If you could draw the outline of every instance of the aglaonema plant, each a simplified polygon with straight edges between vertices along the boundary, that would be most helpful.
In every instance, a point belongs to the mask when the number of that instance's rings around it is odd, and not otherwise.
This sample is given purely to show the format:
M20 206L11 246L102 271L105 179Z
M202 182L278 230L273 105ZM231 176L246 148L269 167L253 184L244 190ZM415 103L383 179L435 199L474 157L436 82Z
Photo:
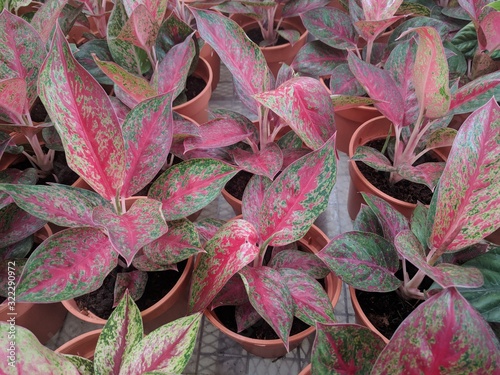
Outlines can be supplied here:
M333 136L318 149L307 154L289 165L274 181L267 177L255 175L246 187L243 199L243 218L232 220L219 226L211 222L200 230L208 239L193 274L189 303L189 311L194 312L226 305L236 305L236 320L239 332L263 319L272 327L287 349L294 315L311 326L317 321L326 322L334 321L332 302L318 280L328 276L327 268L312 254L297 248L297 241L304 237L319 214L326 208L330 193L335 183L336 169L336 157Z
M1 184L1 191L8 193L19 207L36 217L66 228L44 241L30 257L25 266L17 288L17 300L45 302L60 301L87 293L98 288L108 273L119 264L130 273L131 266L143 271L166 269L200 251L198 236L193 225L185 218L203 207L214 199L225 184L239 170L231 165L213 159L194 159L174 165L156 177L167 160L173 136L172 104L173 96L171 92L141 102L129 112L122 123L115 113L109 97L100 85L74 58L62 32L58 29L55 34L50 52L41 71L38 84L40 96L61 138L69 165L93 190L88 190L57 184L45 185ZM151 182L147 197L138 197L130 207L125 202ZM136 273L130 275L128 285L132 285L134 280L141 280Z
M433 191L444 166L443 162L427 162L416 166L417 160L433 149L452 145L456 131L447 127L454 115L472 112L488 101L498 91L500 74L497 72L486 75L459 88L455 85L450 86L448 65L444 48L437 30L431 27L425 26L406 31L418 36L418 41L414 43L412 39L397 46L391 53L383 69L375 67L362 61L352 53L348 56L349 67L374 102L374 106L392 123L392 134L388 134L388 141L382 151L368 146L359 146L351 159L362 161L375 169L390 173L390 182L394 184L402 179L426 185ZM387 148L389 157L383 154Z
M198 313L178 319L162 326L144 336L142 318L138 308L130 296L126 293L100 333L94 353L93 359L55 352L42 345L30 331L22 327L16 327L16 360L14 366L9 366L6 360L0 366L3 374L35 373L79 375L94 374L133 374L144 373L167 374L177 374L182 372L190 359L194 349L202 315ZM2 353L8 356L9 340L9 324L2 322L0 326L0 332L4 333L1 340L3 344Z
M498 140L500 136L500 106L492 99L468 118L459 130L430 206L418 205L410 221L380 198L364 194L368 206L363 207L355 221L355 230L335 237L318 255L343 281L357 289L372 292L387 292L397 290L401 298L426 300L404 320L394 334L388 346L380 353L381 346L371 355L373 367L372 373L390 373L403 368L432 373L438 366L452 373L495 373L500 359L499 343L485 320L498 323L499 304L495 301L497 294L487 292L493 290L498 279L498 248L483 239L500 227L500 214L498 202ZM342 327L326 327L326 335L335 335L340 341ZM432 279L435 285L425 291L421 285L425 277ZM413 264L417 270L410 275L405 262ZM362 336L370 335L367 330L356 328ZM402 269L402 280L394 275L398 269ZM327 349L323 347L320 361L326 361L324 354ZM362 360L351 351L350 356ZM327 339L335 348L334 339Z

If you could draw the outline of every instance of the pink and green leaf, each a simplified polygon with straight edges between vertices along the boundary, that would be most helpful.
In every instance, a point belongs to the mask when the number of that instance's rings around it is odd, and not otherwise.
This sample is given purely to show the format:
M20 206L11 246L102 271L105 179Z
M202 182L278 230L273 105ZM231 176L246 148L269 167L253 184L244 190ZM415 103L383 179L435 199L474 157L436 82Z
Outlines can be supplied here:
M242 212L243 218L253 224L257 229L259 224L259 211L261 206L264 199L265 193L270 186L272 182L272 180L264 176L254 175L249 181L243 193L242 202Z
M259 253L259 249L256 244L258 243L258 235L255 229L248 221L237 219L229 222L220 228L214 236L206 242L205 249L206 253L200 255L200 260L193 272L189 302L189 311L201 311L209 306L212 301L221 290L228 280L250 262L254 260Z
M304 236L314 221L326 208L331 191L335 183L336 175L335 135L321 148L306 155L288 166L276 179L266 192L260 214L259 227L263 241L271 239L270 246L284 245L298 240Z
M354 374L369 373L378 356L385 347L385 343L381 337L366 327L354 324L326 324L318 323L316 326L316 337L313 344L311 360L312 366L311 373L314 374Z
M294 308L293 307L294 315L307 324L314 326L316 322L325 323L332 323L336 320L331 300L323 287L318 281L306 273L297 270L286 268L278 270L288 288L292 297Z
M319 77L329 75L338 64L345 63L347 55L345 51L333 48L334 47L329 46L318 40L315 40L308 43L299 50L290 67L295 71L300 72L307 75Z
M300 1L285 2L283 6L282 15L284 17L294 17L313 9L318 8L322 8L329 5L330 1L328 0L298 0Z
M40 97L62 140L68 165L77 173L99 194L109 200L113 199L121 186L125 167L124 145L120 125L106 92L95 80L74 58L61 30L57 28L51 50L41 70L39 80Z
M142 49L150 54L157 38L160 26L152 17L150 13L144 5L139 3L132 12L117 37L120 40L126 41Z
M287 29L289 30L277 30L277 33L282 37L289 42L292 47L299 40L301 35L299 31L295 30Z
M245 287L241 278L239 275L236 274L228 280L221 290L213 300L210 306L210 309L214 309L217 307L225 305L236 305L234 306L242 305L247 303L249 304L248 298Z
M7 192L3 191L2 187L4 183L11 184L20 184L33 185L37 182L38 178L37 173L35 168L29 168L22 170L12 168L8 168L0 172L0 209L6 206L11 203L14 203L14 201ZM0 157L1 159L1 152Z
M358 146L356 149L354 154L351 159L357 161L361 161L371 167L379 171L390 172L396 171L396 169L392 162L383 154L381 152L374 148L366 146Z
M330 272L329 268L314 254L291 249L281 251L274 255L270 262L269 261L268 266L277 270L286 269L291 269L299 271L315 279L321 279L326 277Z
M364 14L366 20L384 20L389 18L393 16L397 11L400 6L403 2L403 0L380 1L372 0L361 0L361 4Z
M23 120L22 116L26 111L27 84L25 80L21 78L11 78L0 81L0 121L22 124Z
M449 114L457 114L473 112L474 111L488 102L498 91L498 87L500 83L500 72L495 72L476 78L476 79L461 87L454 94L451 101Z
M409 261L444 288L455 287L473 288L480 287L484 282L482 274L479 269L472 267L464 267L452 264L442 263L432 267L427 261L425 255L425 250L417 237L409 230L405 230L398 234L395 238L394 244L400 255Z
M266 107L270 109L284 120L296 133L304 142L309 147L314 150L320 148L326 141L332 137L336 130L335 125L333 104L329 94L325 87L316 79L308 77L296 77L287 81L276 89L271 91L264 92L253 96L257 101Z
M399 268L399 258L394 245L385 239L373 233L352 231L344 233L331 240L327 246L320 251L317 255L328 267L329 269L345 282L357 289L368 291L387 292L395 290L401 285L401 281L394 275Z
M500 365L500 346L491 329L483 319L454 288L444 290L417 307L415 311L402 323L378 358L371 374L382 374L404 372L414 372L439 373L444 367L451 373L476 373L493 374Z
M261 175L273 179L280 170L281 170L283 162L283 155L279 146L273 142L269 142L262 149L257 152L253 153L236 147L231 153L237 166L244 170L257 175Z
M17 287L17 297L19 301L34 302L57 302L85 294L95 290L102 285L103 280L112 269L116 267L118 256L107 237L101 230L94 228L70 228L65 230L58 232L39 245L30 257L24 268L21 280Z
M356 77L354 76L349 67L347 63L337 65L331 72L329 86L330 92L336 95L336 101L333 101L334 105L341 105L344 103L338 103L338 99L339 95L353 97L357 98L365 94L365 90L361 85ZM372 101L369 103L364 102L363 104L370 104L374 102ZM367 98L363 96L362 98L366 101Z
M119 374L123 359L127 357L134 346L142 340L143 336L143 328L142 317L139 310L127 291L124 296L112 313L103 328L97 343L94 354L94 369L98 372L104 374Z
M3 247L11 245L22 240L41 229L47 222L43 220L31 215L17 206L18 205L12 203L8 205L0 210L0 242Z
M366 40L374 40L378 37L396 22L406 17L407 16L401 15L403 16L396 16L384 19L376 20L361 20L354 23L355 28L359 33L362 38Z
M101 206L94 208L92 217L96 225L102 226L105 229L110 241L114 248L126 261L129 267L135 255L142 247L159 238L167 232L168 228L161 211L161 202L153 199L142 198L137 200L127 212L120 215L115 213L110 209Z
M258 312L257 312L248 299L248 298L244 284L242 284L246 299L246 301L242 304L235 306L235 317L237 328L237 332L241 332L246 329L250 328L257 323L262 321L263 319ZM241 279L242 278L238 276Z
M438 183L442 173L445 166L445 162L429 162L413 166L403 163L397 167L397 173L405 179L417 183L426 185L429 189L434 190L434 189Z
M134 270L129 272L121 272L117 273L116 278L114 292L114 300L113 307L116 307L123 298L128 291L131 299L135 301L141 298L145 290L146 285L148 278L148 273L138 270Z
M452 146L457 133L455 129L446 127L448 128L442 128L435 130L437 131L432 132L426 144L426 148L429 149Z
M152 372L177 374L182 372L187 364L194 350L202 316L201 313L191 315L180 318L162 326L150 333L139 342L133 346L129 353L123 359L120 374L127 375L132 375L140 373L154 373Z
M473 113L462 125L456 137L440 181L433 228L429 242L431 249L436 249L440 254L444 251L455 251L478 242L500 226L500 194L498 194L498 174L500 170L499 148L500 126L500 108L493 97L487 104Z
M126 170L120 195L125 198L132 196L138 192L154 179L167 160L173 138L172 93L167 93L140 103L129 112L122 127L126 156Z
M58 19L64 7L67 3L67 0L50 0L43 3L41 7L36 11L31 21L31 25L32 25L39 35L43 43L47 43L51 37L52 33L54 29L58 23Z
M377 234L383 237L384 233L381 225L379 221L377 216L370 207L365 204L361 204L360 209L353 223L353 230L363 232L368 232L372 233Z
M246 267L240 270L239 273L242 279L248 294L250 302L254 308L273 329L281 340L283 341L287 350L289 346L288 341L293 320L293 310L294 302L287 286L279 272L269 267L261 266L263 267Z
M211 159L193 159L182 162L171 167L158 178L154 182L149 190L148 197L158 200L162 202L162 211L167 221L175 220L186 217L201 209L215 199L225 185L238 171L238 169L226 163Z
M496 50L500 49L500 11L488 13L481 21L480 24L480 28L478 32L484 36L484 39L478 37L479 46L481 50L484 50L492 52Z

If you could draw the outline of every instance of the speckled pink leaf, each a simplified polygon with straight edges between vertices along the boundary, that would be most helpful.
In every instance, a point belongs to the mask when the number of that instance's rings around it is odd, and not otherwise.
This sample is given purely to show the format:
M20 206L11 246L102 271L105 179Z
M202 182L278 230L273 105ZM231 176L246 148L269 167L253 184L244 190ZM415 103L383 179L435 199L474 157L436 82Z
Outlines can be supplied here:
M171 167L154 181L148 193L148 197L158 200L162 202L162 211L167 221L175 220L186 217L203 208L218 196L228 180L232 178L238 171L238 169L226 163L211 159L193 159L182 162Z
M126 170L120 195L125 198L130 197L138 192L154 179L167 160L173 136L172 92L146 100L140 103L130 111L123 124L122 129L125 144L126 160Z
M6 359L0 362L0 372L7 375L28 374L52 374L81 375L77 369L64 355L57 353L41 344L35 335L27 329L19 325L15 326L15 357L14 366L10 367L9 354L12 338L8 338L11 334L11 324L7 322L0 322L0 354Z
M201 313L191 315L180 318L162 326L150 333L134 346L123 360L119 375L131 375L149 373L154 373L177 374L182 372L189 361L194 349L202 316Z
M314 254L292 249L281 251L274 255L268 265L268 266L278 270L285 268L297 270L302 272L316 279L321 279L326 277L330 272L329 268Z
M211 310L219 306L228 305L241 305L249 302L245 287L242 280L240 276L236 274L228 280L221 290L213 300L210 306Z
M445 164L444 162L430 162L426 163L423 163L416 166L411 166L404 163L397 168L397 173L405 179L417 183L426 185L429 189L434 190L438 182L444 168Z
M452 146L457 133L456 129L450 128L440 128L433 132L432 133L426 143L426 148L432 149L442 147Z
M40 97L62 140L68 165L77 173L99 194L109 200L114 199L122 183L125 165L124 144L120 125L107 94L99 84L74 58L59 26L56 31L51 50L41 70L39 80Z
M124 297L114 310L104 326L98 340L94 354L94 369L98 372L104 374L119 374L121 365L123 360L130 352L133 346L140 342L144 336L142 318L139 310L133 301L128 292L126 292Z
M479 20L482 12L482 9L492 1L486 0L458 0L458 4L468 13L474 23L478 23Z
M383 237L383 231L377 217L373 211L370 207L363 203L360 205L360 210L357 215L353 223L353 230L358 231L365 232L369 232L377 234Z
M202 218L204 219L199 219L194 222L194 224L202 242L206 241L213 237L215 234L226 222L225 220L212 218Z
M31 21L31 24L35 29L44 43L48 42L52 34L52 32L58 22L58 18L67 2L67 0L49 0L44 2L40 8L36 11Z
M479 33L483 34L485 39L478 37L479 47L480 45L481 50L486 50L491 52L500 49L500 12L496 11L490 13L483 18L480 23L480 29Z
M322 8L329 5L330 1L328 0L300 0L298 1L284 2L282 13L282 17L291 17L298 16L302 13L304 13L310 10L318 7Z
M328 90L316 79L308 77L296 77L287 81L276 89L268 92L264 92L254 96L256 100L274 112L286 122L304 142L307 146L314 150L320 148L326 141L332 137L335 132L334 108Z
M164 271L169 270L178 271L176 264L168 265L160 265L154 262L145 255L140 252L134 257L132 264L138 270L147 272Z
M395 290L401 285L401 281L393 275L400 268L398 255L396 250L392 244L385 239L373 233L352 231L341 234L330 241L317 255L328 267L329 269L345 282L357 289L369 291L386 292Z
M477 78L465 85L459 88L452 98L449 114L459 114L472 112L487 103L495 93L497 87L500 83L500 70Z
M452 264L442 263L432 266L427 263L425 255L425 251L422 245L416 236L409 230L405 230L398 234L395 238L394 244L400 255L409 261L444 288L453 287L475 288L481 286L484 282L482 274L479 269L472 267L464 267Z
M115 213L111 210L101 206L95 208L92 217L95 223L105 228L111 243L115 249L126 261L129 266L135 254L144 246L156 239L160 237L167 232L168 227L161 212L161 202L153 199L142 198L137 200L126 213L119 215Z
M316 335L313 346L311 360L312 365L311 374L354 374L369 373L378 356L385 346L385 344L381 337L366 327L354 324L324 324L318 323L316 327Z
M318 40L315 40L308 43L299 50L291 65L294 71L313 76L321 77L322 76L327 76L338 64L345 63L347 55L345 51L331 47Z
M23 123L22 115L25 113L27 91L26 82L23 78L12 78L0 81L0 121L4 121L19 124Z
M390 172L394 172L396 169L388 158L378 150L374 148L366 146L358 146L355 151L354 155L352 156L352 160L360 161L379 171Z
M164 18L165 14L168 4L169 0L142 0L138 1L132 0L124 0L123 3L125 8L128 15L131 15L135 8L141 5L145 7L149 12L155 21L159 24Z
M196 9L192 7L192 13L196 19L197 29L201 36L207 43L211 45L232 74L237 88L242 94L242 98L245 105L252 111L257 111L257 103L252 99L252 95L267 91L273 88L274 84L274 78L259 47L249 40L242 28L238 26L235 22L224 16L215 12Z
M287 29L289 30L279 30L277 31L279 35L289 42L292 47L300 38L301 34L297 30L293 30Z
M65 227L88 226L96 226L93 221L92 216L92 210L99 206L107 207L111 210L111 205L100 196L92 191L59 184L43 185L5 184L0 184L0 189L9 193L19 207L42 220L49 221L57 225Z
M276 179L266 192L260 215L259 228L263 240L271 239L270 245L284 245L298 240L304 236L314 221L326 208L330 194L336 179L336 172L335 137L331 138L323 147L310 153L288 166Z
M28 108L32 105L37 97L37 81L40 67L47 53L43 42L38 34L32 26L23 19L14 15L5 9L0 15L0 32L3 36L0 40L0 56L2 56L2 62L0 65L0 79L17 78L25 79L27 92Z
M218 232L206 243L205 248L206 253L200 255L200 261L194 271L190 294L189 305L189 311L201 311L209 306L212 301L230 278L255 258L259 254L259 249L256 245L258 241L258 235L255 229L248 221L237 219L229 222L220 228Z
M259 224L259 211L263 201L266 190L268 189L272 182L272 180L264 176L254 175L249 181L243 193L242 202L242 212L243 218L253 224L257 229Z
M391 17L395 14L399 7L403 2L403 0L391 0L387 1L373 0L361 0L361 4L366 20L382 20L387 19Z
M112 269L116 266L118 257L107 237L101 230L94 228L71 228L58 232L40 244L30 257L24 268L21 280L17 287L17 296L20 301L48 303L46 302L57 302L85 294L95 290L101 286L104 279Z
M262 322L262 318L252 305L248 299L244 285L243 287L244 293L246 298L246 302L242 304L235 306L235 317L237 328L238 333L253 326L255 323ZM242 278L238 276L241 279Z
M279 272L269 267L261 266L263 267L246 267L240 270L239 273L245 285L250 302L255 309L272 328L284 343L287 350L289 345L288 341L293 319L293 299L287 286L284 282Z
M366 40L374 40L378 37L396 22L404 18L406 16L395 16L389 18L377 20L361 20L354 23L355 28L357 29L360 35Z
M127 41L151 54L151 52L156 40L160 28L158 23L156 23L147 9L144 5L138 4L130 15L129 18L121 30L117 37L119 40Z
M272 180L281 169L283 162L283 155L279 146L273 142L265 145L265 148L254 153L237 148L231 152L235 162L240 168L253 174L265 176Z
M3 247L13 244L24 239L42 228L48 221L43 220L31 215L17 206L17 205L13 203L8 205L0 210L0 242Z
M402 126L404 117L404 101L398 88L391 76L389 72L362 61L352 53L348 54L348 63L352 72L357 78L368 94L371 98L377 101L375 104L376 108L397 126Z
M21 170L13 168L8 168L0 172L0 209L1 209L11 203L15 203L13 199L7 192L3 191L2 187L4 183L11 184L20 184L33 185L38 181L37 171L33 168L29 168ZM0 146L0 159L1 157L1 144Z
M495 374L500 366L500 346L491 329L483 319L454 288L444 290L417 307L402 323L378 358L371 373L375 374L410 373L442 373L445 368L447 374Z
M278 270L288 288L292 297L294 308L293 307L294 315L302 321L313 327L317 322L326 323L332 323L336 320L331 300L322 285L317 280L305 273L297 270L286 268Z
M128 272L121 272L117 273L116 278L114 290L114 300L113 307L116 307L125 295L126 290L130 294L130 298L135 301L139 299L143 295L146 285L148 278L148 274L149 273L137 270L135 270Z
M477 242L500 227L500 195L498 191L498 174L500 170L499 148L500 130L500 108L493 97L487 104L473 113L462 125L456 137L440 181L433 228L429 241L429 246L441 253L446 250L452 252L473 244Z
M351 71L347 63L343 63L335 67L330 73L329 91L336 96L332 98L333 106L342 105L343 110L345 104L363 105L364 103L357 104L355 101L361 102L362 101L371 100L364 96L360 97L357 95L365 95L365 90ZM346 103L339 101L343 98ZM372 100L369 104L373 103Z
M193 223L187 219L169 222L169 228L168 232L156 240L143 247L144 254L153 262L160 265L166 265L175 264L192 256L203 251L199 237L195 227Z

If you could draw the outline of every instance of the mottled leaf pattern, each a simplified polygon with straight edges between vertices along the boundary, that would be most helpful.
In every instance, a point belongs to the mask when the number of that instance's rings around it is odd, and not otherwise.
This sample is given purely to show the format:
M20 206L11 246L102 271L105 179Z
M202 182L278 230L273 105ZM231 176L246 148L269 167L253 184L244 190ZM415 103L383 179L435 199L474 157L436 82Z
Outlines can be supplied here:
M365 146L358 146L356 149L354 154L351 159L353 160L360 161L379 171L390 172L396 171L396 168L392 164L392 163L386 156L376 149L371 147Z
M0 120L3 121L19 124L23 123L22 115L25 113L26 107L27 86L25 80L21 78L11 78L0 81Z
M138 4L130 15L117 37L117 39L130 42L132 44L144 50L149 54L150 54L155 43L155 41L159 31L159 24L155 22L147 8L142 4Z
M97 289L102 283L107 274L116 266L118 257L106 235L98 229L92 228L71 228L58 232L39 245L30 257L24 269L21 281L17 287L17 296L20 301L40 302L44 303L51 302L57 302L79 296Z
M264 148L255 153L249 152L242 149L234 149L231 153L235 162L240 168L253 174L265 176L272 180L281 169L283 162L283 155L279 146L274 141L266 144Z
M249 181L243 193L242 202L242 212L243 218L253 224L257 229L259 224L259 211L263 201L265 193L271 184L272 180L264 176L254 175Z
M37 182L38 178L37 174L36 169L32 168L27 168L22 170L11 168L5 169L7 170L0 171L0 190L3 183L14 184L22 184L33 185ZM6 206L14 201L7 192L3 191L3 192L0 191L0 209ZM0 159L1 157L1 150L2 146L0 144Z
M17 205L13 203L8 205L0 210L0 242L3 247L8 246L24 239L42 228L47 222L43 220L31 215L17 206Z
M321 279L326 277L331 272L322 261L314 254L296 250L283 250L275 255L268 264L268 266L278 270L286 268L289 269L293 269L304 273L315 279Z
M353 97L358 98L359 104L358 105L370 104L374 102L366 103L367 97L364 97L365 91L357 79L351 71L347 63L343 63L335 67L331 72L329 86L330 92L336 96L335 100L332 101L334 105L342 105L345 103L339 102L339 95L352 98ZM356 104L349 100L346 104Z
M129 293L131 299L135 301L141 298L145 290L146 285L148 278L148 273L138 270L134 270L129 272L121 272L117 273L116 278L114 290L114 300L113 307L116 307L120 301L125 297L125 291Z
M241 278L237 273L234 276L230 278L217 295L213 300L210 306L211 309L214 309L219 306L228 305L233 305L237 306L245 304L249 304L250 305L244 284Z
M307 75L319 77L329 75L337 65L345 62L347 56L346 52L329 46L319 40L315 40L308 43L301 48L295 57L290 67L295 71L300 72Z
M67 2L67 0L48 0L36 11L31 21L31 24L38 33L43 42L45 43L49 41L52 32L58 22L58 18Z
M480 77L459 88L452 98L450 105L450 110L449 114L459 114L472 112L487 103L493 95L498 95L500 80L500 72L497 71Z
M328 267L329 269L345 282L357 289L369 291L386 292L395 290L401 285L401 281L393 275L399 268L399 260L397 252L393 244L383 238L373 233L352 231L341 234L332 239L317 255Z
M258 235L253 226L249 223L241 219L237 219L229 222L220 228L218 232L206 243L205 248L206 253L200 255L200 260L193 272L193 279L191 285L189 304L189 311L201 311L209 306L211 302L229 279L250 262L258 255L260 249L256 246L258 239Z

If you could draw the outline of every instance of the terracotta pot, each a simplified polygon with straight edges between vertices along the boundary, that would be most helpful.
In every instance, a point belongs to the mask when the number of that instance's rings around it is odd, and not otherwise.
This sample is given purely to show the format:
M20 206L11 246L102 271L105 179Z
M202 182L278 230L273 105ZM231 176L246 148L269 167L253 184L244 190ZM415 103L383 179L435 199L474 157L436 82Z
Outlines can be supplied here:
M236 216L242 214L242 201L231 194L224 188L221 192L222 195L226 201L232 208Z
M213 48L207 43L205 43L200 52L200 56L206 60L210 66L212 70L212 82L211 87L213 93L216 89L220 78L220 66L221 62L220 58Z
M281 339L265 340L249 338L234 332L224 326L213 312L207 309L203 312L211 323L226 335L244 348L248 352L254 355L264 358L275 358L283 356L287 354L286 349ZM300 240L300 243L314 253L320 251L329 241L328 237L317 227L313 225L304 238ZM333 306L337 304L341 291L341 281L331 273L325 279L325 288ZM289 349L290 351L298 347L303 340L316 331L314 327L310 327L305 330L297 334L290 336L289 343Z
M6 300L4 304L0 308L0 321L9 322L9 319L15 318L15 324L29 329L38 339L42 344L46 344L59 330L63 325L67 312L61 303L49 303L45 304L39 303L26 303L16 302L14 310L10 310ZM46 224L42 229L35 234L35 241L41 243L52 234L50 227Z
M389 342L389 339L382 334L370 321L364 313L361 307L357 298L355 289L349 285L349 291L352 305L355 313L355 317L356 323L368 328L382 338L386 344Z
M311 370L312 366L313 365L309 364L297 375L311 375Z
M80 335L65 343L54 351L61 354L76 355L87 359L92 360L94 355L95 350L98 340L100 334L102 330L98 329Z
M308 32L299 17L284 18L281 24L285 29L294 29L299 31L301 35L300 38L293 46L289 43L276 46L262 47L261 48L269 67L276 78L276 76L280 68L283 63L290 65L298 52L307 41L308 36ZM246 31L259 27L257 21L249 17L240 14L236 14L229 17L236 22Z
M208 121L208 104L211 96L212 90L213 73L211 68L207 61L202 57L200 56L199 62L194 74L194 76L201 78L205 81L206 85L202 92L192 99L182 104L173 107L173 110L181 115L189 117L199 124L201 124Z
M362 203L364 202L360 192L365 192L373 194L387 201L396 209L404 215L409 218L416 206L416 204L403 201L395 198L381 191L369 182L362 174L357 166L355 161L349 159L349 166L350 182L347 205L349 214L351 219L355 219ZM349 158L352 158L357 147L376 139L385 138L389 132L391 123L385 116L379 116L368 121L361 125L354 133L349 144ZM435 149L435 153L444 160L446 159L446 154Z

